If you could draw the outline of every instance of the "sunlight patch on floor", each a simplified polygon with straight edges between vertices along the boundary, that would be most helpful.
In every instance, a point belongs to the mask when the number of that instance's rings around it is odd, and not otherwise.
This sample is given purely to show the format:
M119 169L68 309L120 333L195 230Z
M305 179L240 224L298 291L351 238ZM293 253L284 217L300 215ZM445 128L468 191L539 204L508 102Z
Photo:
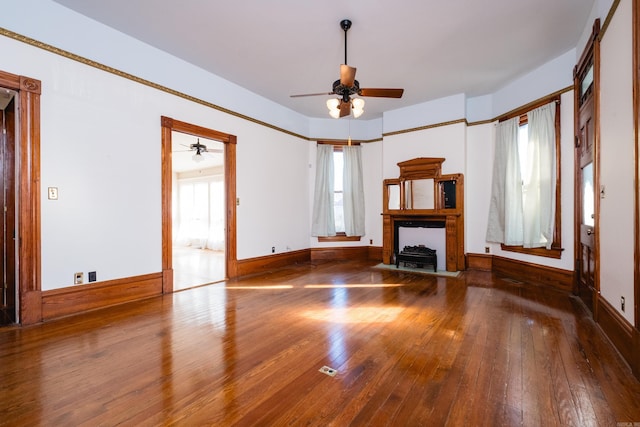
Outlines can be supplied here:
M336 288L383 288L402 287L405 285L401 284L310 284L304 286L305 288L318 289L322 289L329 288L327 289Z
M228 289L243 290L263 290L286 289L291 289L294 287L291 285L267 285L245 286L228 286L228 285L224 288Z
M302 312L301 315L309 319L326 322L350 324L355 323L386 323L393 322L404 309L404 307L387 307L376 306L372 307L348 308L331 308L315 310L307 310Z

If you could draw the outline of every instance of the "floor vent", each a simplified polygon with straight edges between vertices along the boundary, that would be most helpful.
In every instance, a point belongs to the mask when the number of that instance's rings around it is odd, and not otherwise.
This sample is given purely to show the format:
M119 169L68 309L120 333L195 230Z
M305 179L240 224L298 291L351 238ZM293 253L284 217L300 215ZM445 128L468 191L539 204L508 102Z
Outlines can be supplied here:
M502 278L502 280L513 284L524 284L524 282L515 279L509 278Z
M334 369L327 366L324 366L318 370L321 372L329 376L334 377L337 373L338 372Z

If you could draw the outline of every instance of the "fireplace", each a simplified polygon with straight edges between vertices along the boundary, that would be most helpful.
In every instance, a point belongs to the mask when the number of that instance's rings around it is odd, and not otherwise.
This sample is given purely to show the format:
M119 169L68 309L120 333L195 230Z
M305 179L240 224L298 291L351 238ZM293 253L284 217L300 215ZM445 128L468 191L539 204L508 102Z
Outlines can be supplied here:
M394 264L399 250L399 228L445 228L445 262L447 271L459 271L465 269L464 247L464 195L462 174L441 175L441 165L445 158L419 158L399 163L400 175L399 179L385 179L383 185L383 263Z

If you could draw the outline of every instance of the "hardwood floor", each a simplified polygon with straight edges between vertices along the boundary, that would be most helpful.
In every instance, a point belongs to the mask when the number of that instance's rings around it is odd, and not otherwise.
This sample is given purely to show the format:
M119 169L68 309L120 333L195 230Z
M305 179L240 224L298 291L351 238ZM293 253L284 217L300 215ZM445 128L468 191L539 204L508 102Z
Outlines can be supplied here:
M173 255L173 267L174 271L173 290L176 291L221 281L225 279L225 256L224 251L217 251L206 249L197 249L188 247L174 246L172 251Z
M250 278L211 285L29 327L0 329L0 425L96 425L273 426L289 425L344 426L498 426L551 426L555 425L604 426L640 421L640 384L594 323L588 319L578 299L553 290L505 280L486 272L468 271L455 278L372 269L375 262L348 261L297 265ZM334 378L318 371L325 365L338 371Z

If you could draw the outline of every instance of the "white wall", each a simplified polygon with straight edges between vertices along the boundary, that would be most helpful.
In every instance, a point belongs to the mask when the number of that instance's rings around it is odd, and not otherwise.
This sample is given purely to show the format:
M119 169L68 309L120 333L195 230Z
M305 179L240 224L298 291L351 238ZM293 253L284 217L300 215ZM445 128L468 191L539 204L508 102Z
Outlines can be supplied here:
M383 179L399 177L399 170L397 163L419 157L441 157L446 159L442 165L442 174L465 173L466 127L464 121L451 125L435 127L413 132L399 134L385 137L383 143Z
M494 142L495 127L493 123L479 125L471 126L467 129L467 168L465 174L465 249L467 253L481 254L485 253L485 247L494 246L485 242L490 200L490 191L492 183L492 168L494 153Z
M632 21L631 0L622 0L601 42L600 119L600 184L605 186L605 198L600 200L600 216L598 224L600 233L600 287L602 296L630 322L634 321L633 305L634 283L634 176L635 159L632 154L634 150L633 108ZM625 296L626 310L621 312L620 298Z
M0 39L0 49L6 57L16 59L5 63L2 70L42 80L42 99L41 168L42 188L59 187L59 201L46 200L46 191L42 191L42 290L48 290L72 285L74 272L97 271L98 281L128 277L161 271L161 154L160 117L164 115L237 136L237 193L241 203L237 210L238 259L270 254L272 245L280 251L308 248L307 159L308 143L301 139L178 97L5 37ZM176 64L169 58L165 58L164 69Z

